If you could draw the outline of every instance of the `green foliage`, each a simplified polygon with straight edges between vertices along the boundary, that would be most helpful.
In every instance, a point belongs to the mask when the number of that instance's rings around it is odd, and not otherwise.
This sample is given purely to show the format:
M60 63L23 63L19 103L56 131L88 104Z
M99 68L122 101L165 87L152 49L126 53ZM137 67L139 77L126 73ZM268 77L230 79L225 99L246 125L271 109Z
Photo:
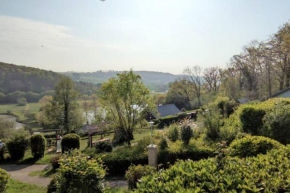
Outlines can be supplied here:
M32 155L35 157L33 158L40 158L44 156L45 152L46 145L46 141L45 137L41 134L34 134L36 135L32 135L30 139L30 143Z
M79 149L80 147L80 137L76 134L68 134L64 136L61 142L62 150L62 152L64 152L68 151L72 149Z
M159 143L159 146L160 150L166 150L164 149L168 148L168 144L166 138L164 137L162 137Z
M130 144L130 142L133 138L133 132L136 128L137 125L143 121L148 113L149 112L155 113L157 107L154 105L148 89L143 84L140 76L135 74L131 69L129 72L118 74L116 78L112 78L107 82L102 84L100 91L100 100L102 107L106 110L106 114L105 121L112 126L117 129L118 133L115 133L114 141L119 143L118 139L123 140Z
M96 147L96 151L97 153L110 152L113 150L112 145L106 142L98 142L95 147Z
M186 118L187 114L185 113L178 113L180 114L170 116L164 117L161 118L156 121L154 121L158 123L158 128L162 128L166 126L169 126L173 124L177 124L176 123L181 121Z
M26 98L22 97L22 98L17 99L17 104L20 106L24 106L28 103L27 102Z
M126 172L125 176L127 180L128 186L128 188L132 190L136 188L137 186L138 180L140 180L143 176L150 175L154 174L156 172L156 168L148 165L144 166L140 165L135 166L133 165L131 166L130 166Z
M235 157L226 157L223 161L222 167L219 167L218 160L213 158L196 162L192 161L180 161L168 169L159 171L158 173L141 178L141 182L137 185L138 189L133 192L152 192L156 193L175 192L262 192L289 192L290 188L289 182L290 178L290 164L289 160L290 156L290 147L273 151L272 151L265 155L260 155L243 159Z
M29 145L29 134L27 131L23 130L18 130L13 133L13 134L8 140L6 144L8 151L10 155L11 159L16 160L22 159L24 156L25 152Z
M185 145L188 145L190 140L193 136L193 131L189 125L187 124L183 125L181 127L181 139Z
M48 186L47 187L47 193L56 193L57 189L56 178L53 178L50 182Z
M262 128L263 124L263 118L266 113L265 110L257 108L251 107L246 107L248 108L243 108L243 109L240 115L240 119L242 124L243 131L255 135L259 134L260 132L259 130Z
M55 178L57 189L56 193L64 193L68 192L73 193L78 193L80 192L85 193L89 193L93 192L97 193L101 193L104 189L102 182L106 173L103 165L100 159L89 159L85 156L76 151L72 151L72 152L64 154L60 160L60 167L57 174Z
M259 154L265 154L272 149L284 148L283 147L283 145L279 143L279 142L269 138L260 136L246 136L246 137L239 139L234 140L231 144L229 148L232 156L247 157L251 156L255 156Z
M176 124L171 125L169 126L169 130L167 134L168 139L174 142L179 139L179 126Z
M54 171L56 171L56 169L58 169L60 165L59 162L59 161L61 157L61 155L57 155L55 156L50 159L50 163Z
M5 193L7 186L8 180L9 182L9 177L8 173L4 170L0 168L0 193Z
M265 135L270 137L284 144L289 144L290 142L290 127L289 129L290 123L290 105L277 105L277 107L273 109L273 111L267 114L264 119L265 121L265 132L264 130Z

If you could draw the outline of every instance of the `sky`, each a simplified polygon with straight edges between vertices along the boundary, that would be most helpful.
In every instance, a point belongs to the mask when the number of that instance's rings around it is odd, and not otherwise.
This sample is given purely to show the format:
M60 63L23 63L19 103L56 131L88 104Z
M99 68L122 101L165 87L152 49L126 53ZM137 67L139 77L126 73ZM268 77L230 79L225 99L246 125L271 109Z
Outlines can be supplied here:
M87 72L102 70L137 70L158 71L179 74L188 66L198 65L204 68L215 66L226 67L231 57L242 52L242 47L254 40L266 40L277 31L279 27L290 20L290 1L286 0L144 0L107 0L103 2L98 0L0 0L0 61L60 72L68 71Z

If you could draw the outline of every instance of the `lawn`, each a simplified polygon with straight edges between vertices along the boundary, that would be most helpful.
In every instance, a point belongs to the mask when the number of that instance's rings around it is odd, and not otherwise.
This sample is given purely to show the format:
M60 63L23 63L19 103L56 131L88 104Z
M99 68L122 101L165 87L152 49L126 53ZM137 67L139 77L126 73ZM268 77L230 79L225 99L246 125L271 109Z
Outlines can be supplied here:
M8 183L8 187L6 191L6 193L45 193L47 192L47 188L46 187L33 185L20 182L16 180L10 179Z

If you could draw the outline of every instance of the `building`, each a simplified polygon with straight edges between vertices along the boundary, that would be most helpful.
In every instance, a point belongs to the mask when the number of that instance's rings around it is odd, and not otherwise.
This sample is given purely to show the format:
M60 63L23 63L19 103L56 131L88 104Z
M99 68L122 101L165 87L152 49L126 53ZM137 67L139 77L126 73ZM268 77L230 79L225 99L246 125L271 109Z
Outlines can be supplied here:
M164 104L166 105L161 105L157 107L157 109L159 113L160 117L164 117L172 115L175 115L181 112L175 105L176 104Z
M287 88L276 93L270 96L269 98L290 98L290 87Z

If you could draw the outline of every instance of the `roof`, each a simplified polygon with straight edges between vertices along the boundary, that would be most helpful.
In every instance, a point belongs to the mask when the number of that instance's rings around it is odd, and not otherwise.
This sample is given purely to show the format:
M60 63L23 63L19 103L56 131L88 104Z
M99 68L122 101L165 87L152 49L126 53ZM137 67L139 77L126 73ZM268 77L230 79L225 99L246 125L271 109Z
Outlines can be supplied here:
M83 132L86 133L92 133L102 131L96 127L98 126L88 125L90 124L85 124L85 125L80 128L80 129L75 132L79 133Z
M289 87L285 88L285 89L278 92L268 97L271 98L272 98L284 93L290 90L290 87Z
M237 103L238 102L241 104L245 104L251 101L247 98L239 98L241 99L237 99Z
M180 110L174 105L176 104L164 104L166 105L158 106L158 109L157 109L160 114L160 117L165 117L170 115L174 115L180 112Z

